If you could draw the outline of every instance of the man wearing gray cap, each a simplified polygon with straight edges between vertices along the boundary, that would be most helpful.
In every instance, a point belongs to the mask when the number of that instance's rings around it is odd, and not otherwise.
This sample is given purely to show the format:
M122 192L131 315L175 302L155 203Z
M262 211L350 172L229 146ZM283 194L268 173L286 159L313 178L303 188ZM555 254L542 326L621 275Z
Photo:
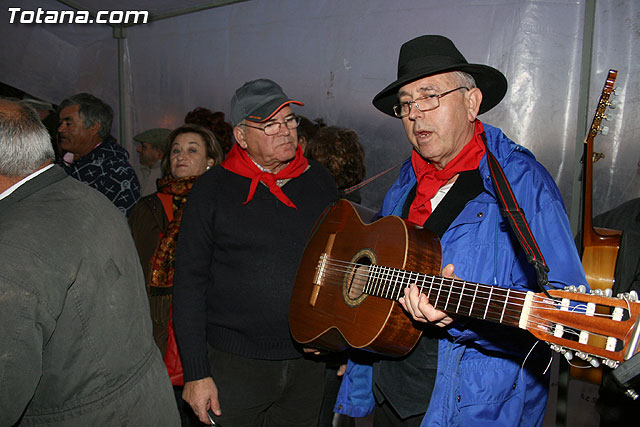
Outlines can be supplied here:
M316 426L323 393L324 365L304 356L304 352L291 338L288 321L289 301L300 257L313 224L330 202L337 198L337 190L330 175L319 163L306 160L297 142L298 120L290 106L303 103L288 98L274 81L259 79L247 83L236 91L231 101L231 114L236 142L222 164L203 174L194 185L184 211L177 251L173 298L174 326L184 372L185 386L183 395L202 422L208 422L207 411L211 410L213 419L225 426Z
M168 137L171 131L170 129L162 128L153 128L137 134L133 138L138 144L136 150L139 155L139 165L135 170L141 186L141 197L155 193L157 191L156 182L162 175L161 161L167 147Z

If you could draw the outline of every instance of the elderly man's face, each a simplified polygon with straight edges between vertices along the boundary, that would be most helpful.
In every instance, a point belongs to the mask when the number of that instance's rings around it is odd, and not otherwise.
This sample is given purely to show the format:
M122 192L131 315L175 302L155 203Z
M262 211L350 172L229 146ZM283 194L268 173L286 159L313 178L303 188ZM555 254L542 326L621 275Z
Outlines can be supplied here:
M459 153L473 135L474 129L473 123L476 117L482 97L479 89L475 88L469 91L463 89L455 91L441 98L439 108L421 113L413 104L410 114L401 119L409 140L417 152L425 159L433 163L440 170ZM445 73L426 77L403 86L399 91L398 96L399 102L407 102L423 96L443 93L459 86L463 86L454 73Z
M262 127L273 122L281 122L280 131L276 135L267 136L262 130L246 126L241 126L236 128L236 138L240 146L245 149L251 158L257 163L263 167L270 170L275 173L285 167L285 165L295 157L298 141L296 129L288 129L285 124L285 119L295 116L292 110L289 106L285 106L267 122L255 125Z
M152 167L161 160L163 156L163 152L155 147L149 143L145 142L140 142L136 148L136 150L140 156L140 164L144 165L150 168Z
M78 155L85 155L100 141L96 139L99 128L99 124L95 123L90 127L85 129L81 118L79 114L79 105L72 105L62 109L59 114L60 124L58 130L59 140L61 148L66 151Z

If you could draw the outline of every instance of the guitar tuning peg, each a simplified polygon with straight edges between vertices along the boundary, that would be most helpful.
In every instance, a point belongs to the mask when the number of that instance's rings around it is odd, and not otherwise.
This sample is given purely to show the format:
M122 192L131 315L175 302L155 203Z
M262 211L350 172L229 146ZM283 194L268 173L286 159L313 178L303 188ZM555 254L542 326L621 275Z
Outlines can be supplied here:
M564 352L563 355L567 361L571 361L573 358L573 352L569 350L568 350Z
M589 292L593 295L600 296L602 296L603 292L602 289L596 288L598 289L593 289Z
M603 363L608 367L612 369L615 369L619 364L619 362L609 359L603 359Z
M632 290L629 294L629 300L633 302L638 301L638 295L636 291L634 290Z
M573 285L569 285L571 286L567 286L565 289L570 292L576 292L576 287Z
M607 106L611 109L615 109L617 106L617 102L613 101L609 101L607 104Z
M589 356L585 353L581 351L576 351L575 354L577 357L583 360L587 360L587 359Z
M600 366L600 362L595 358L591 358L587 361L595 368L598 368Z
M577 289L577 292L582 293L586 293L586 286L584 285L579 285Z
M610 288L606 288L604 292L605 296L607 297L611 297L612 295L612 289Z
M600 131L602 135L607 135L609 132L609 127L607 126L602 126L601 128L600 126Z

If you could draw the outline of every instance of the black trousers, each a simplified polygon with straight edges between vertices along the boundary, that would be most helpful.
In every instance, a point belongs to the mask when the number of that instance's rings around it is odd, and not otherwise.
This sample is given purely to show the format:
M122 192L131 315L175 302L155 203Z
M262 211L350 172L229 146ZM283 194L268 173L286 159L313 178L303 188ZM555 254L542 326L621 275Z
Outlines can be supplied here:
M373 427L419 427L425 414L421 414L402 419L385 399L382 403L376 403L376 406L374 410L374 416Z
M218 389L222 415L213 419L224 427L258 427L316 427L323 395L324 364L309 358L276 361L251 359L218 351L209 347L209 357L213 379Z

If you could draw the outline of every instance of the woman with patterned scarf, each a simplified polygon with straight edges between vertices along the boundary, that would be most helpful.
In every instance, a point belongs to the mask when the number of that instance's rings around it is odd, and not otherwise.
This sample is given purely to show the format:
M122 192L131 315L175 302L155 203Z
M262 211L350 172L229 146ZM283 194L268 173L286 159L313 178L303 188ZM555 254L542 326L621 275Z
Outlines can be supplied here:
M174 129L169 136L169 143L162 162L164 176L157 181L158 192L141 199L133 210L129 222L145 276L150 305L154 338L165 360L174 386L183 385L181 373L176 376L172 364L179 361L175 345L166 345L173 336L169 334L175 257L178 235L184 205L193 184L198 177L223 159L222 149L212 133L203 127L193 124L187 124Z

